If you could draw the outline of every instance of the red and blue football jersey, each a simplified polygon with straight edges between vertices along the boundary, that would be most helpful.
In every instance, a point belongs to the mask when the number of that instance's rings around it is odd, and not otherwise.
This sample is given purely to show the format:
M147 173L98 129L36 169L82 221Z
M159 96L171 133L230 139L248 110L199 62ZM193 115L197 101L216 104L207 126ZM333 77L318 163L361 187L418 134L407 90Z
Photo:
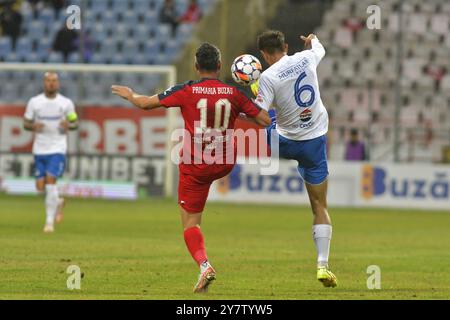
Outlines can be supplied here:
M234 163L236 156L233 133L236 118L242 113L252 118L256 117L260 112L260 108L255 105L245 94L235 87L226 84L217 79L204 78L198 81L191 81L184 84L174 86L158 96L161 105L168 108L173 107L179 107L184 121L184 141L181 155L180 172L187 173L208 175L208 170L213 170L212 166Z

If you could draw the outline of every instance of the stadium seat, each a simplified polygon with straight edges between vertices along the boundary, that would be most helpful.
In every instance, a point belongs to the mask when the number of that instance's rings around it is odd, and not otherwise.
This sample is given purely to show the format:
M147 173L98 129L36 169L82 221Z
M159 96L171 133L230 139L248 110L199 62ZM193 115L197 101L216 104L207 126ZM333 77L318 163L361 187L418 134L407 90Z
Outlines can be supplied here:
M144 16L144 25L155 29L159 22L158 17L158 12L154 11L148 11Z
M61 53L56 52L52 52L48 55L47 62L50 63L62 63L63 61L63 57Z
M4 59L11 51L12 50L11 46L11 39L8 37L0 37L0 58Z
M17 41L16 48L16 53L19 58L23 58L32 51L32 45L31 41L27 38L21 38Z
M133 27L139 22L138 15L135 11L128 11L123 14L122 15L122 23L123 23L128 26L133 26Z
M159 24L157 28L157 37L161 39L169 39L171 36L171 26L167 24Z
M90 6L88 3L88 8L89 8L94 12L97 14L105 14L108 10L108 1L100 0L102 1L95 0L91 0L90 2Z
M111 8L115 11L121 13L126 13L129 9L129 1L125 0L112 0L111 3Z
M43 37L45 36L44 29L42 28L33 28L33 27L28 30L27 37L31 40L39 40Z
M437 34L444 35L448 33L449 31L449 16L444 14L437 14L439 15L434 15L432 19L430 19L431 25L431 31Z
M446 74L442 79L440 83L441 90L448 93L450 92L450 74Z
M74 52L69 55L68 63L80 63L80 54L78 52Z
M133 3L133 7L135 12L142 13L147 13L149 10L150 12L150 2L147 0L134 0Z
M111 62L114 64L123 64L127 63L127 58L124 54L116 53L116 55L115 53L111 59Z
M54 17L55 15L53 10L49 8L45 8L41 10L40 9L38 16L38 20L43 23L43 24L48 26L54 22Z

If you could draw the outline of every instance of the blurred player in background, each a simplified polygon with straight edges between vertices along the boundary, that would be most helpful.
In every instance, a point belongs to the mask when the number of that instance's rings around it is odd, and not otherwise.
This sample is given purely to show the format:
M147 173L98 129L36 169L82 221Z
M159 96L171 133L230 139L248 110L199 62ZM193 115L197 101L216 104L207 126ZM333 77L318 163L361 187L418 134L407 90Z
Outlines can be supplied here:
M195 66L200 80L188 82L184 84L174 86L163 93L149 97L136 94L131 88L120 86L112 86L112 92L128 100L139 108L146 109L180 107L185 126L183 147L181 151L181 162L179 166L179 178L178 201L181 211L185 242L190 253L200 267L200 277L194 288L195 293L206 292L211 281L215 280L216 274L207 257L203 236L200 228L202 215L212 182L229 174L234 166L236 158L235 147L233 141L233 131L236 118L242 113L251 118L257 123L263 126L268 126L271 122L267 112L259 108L248 98L236 88L223 83L218 79L221 66L221 55L219 49L207 42L199 47L196 53ZM208 164L207 156L212 148L215 152L215 159L220 161ZM195 149L200 148L200 157ZM201 136L200 143L197 138L200 132Z
M33 148L35 167L36 187L38 191L46 194L45 202L46 206L46 223L44 229L45 234L54 232L54 222L60 223L63 218L63 208L66 201L59 196L57 185L57 179L63 175L65 168L67 145L67 134L69 130L76 130L78 127L78 123L73 102L59 93L60 84L58 74L54 72L47 72L44 76L44 93L32 98L28 103L24 117L24 128L35 133Z
M337 283L336 276L328 269L328 262L332 229L331 222L327 208L327 179L329 174L328 169L326 147L327 142L326 137L328 130L328 115L321 99L316 68L325 54L325 49L316 37L312 34L308 37L302 37L308 50L296 53L292 56L288 56L288 46L285 42L284 34L278 31L267 31L258 37L258 47L264 59L270 66L260 77L256 102L262 109L267 110L272 107L276 110L276 122L269 129L269 138L272 131L279 136L279 153L281 158L296 160L298 164L298 171L305 182L314 216L313 229L313 237L318 254L318 265L317 278L326 287L335 287Z

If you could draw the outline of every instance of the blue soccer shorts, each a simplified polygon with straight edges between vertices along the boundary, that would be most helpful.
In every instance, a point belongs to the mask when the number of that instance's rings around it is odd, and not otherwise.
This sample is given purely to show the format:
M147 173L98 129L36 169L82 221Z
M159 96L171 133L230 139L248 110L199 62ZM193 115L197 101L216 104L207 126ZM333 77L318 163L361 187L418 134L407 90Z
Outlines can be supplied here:
M63 154L53 154L49 155L34 155L35 165L35 178L38 180L42 179L49 175L56 178L60 178L64 174L66 163L66 156Z
M329 175L327 159L327 139L326 135L310 140L299 141L291 140L278 134L275 128L275 123L272 126L268 128L268 142L271 147L271 134L276 134L279 139L279 154L280 158L291 160L296 160L298 163L298 171L305 182L312 185L318 185L326 181Z

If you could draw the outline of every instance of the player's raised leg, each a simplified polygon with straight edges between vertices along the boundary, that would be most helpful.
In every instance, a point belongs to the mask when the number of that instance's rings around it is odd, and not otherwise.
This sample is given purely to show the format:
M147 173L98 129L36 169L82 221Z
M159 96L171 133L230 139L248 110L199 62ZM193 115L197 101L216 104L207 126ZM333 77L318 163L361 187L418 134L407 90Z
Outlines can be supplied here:
M317 277L320 282L322 282L325 287L337 287L337 281L336 277L329 269L328 264L330 249L330 245L332 234L332 229L331 220L328 213L327 202L327 197L328 181L326 180L319 185L314 185L306 183L306 185L314 217L312 232L314 241L318 256L317 261Z
M181 214L184 231L184 237L186 245L192 257L200 267L200 273L198 281L195 286L193 291L196 293L206 292L211 282L215 280L216 276L216 272L210 264L207 257L204 238L200 227L201 223L202 213L190 213L187 211L180 205Z

